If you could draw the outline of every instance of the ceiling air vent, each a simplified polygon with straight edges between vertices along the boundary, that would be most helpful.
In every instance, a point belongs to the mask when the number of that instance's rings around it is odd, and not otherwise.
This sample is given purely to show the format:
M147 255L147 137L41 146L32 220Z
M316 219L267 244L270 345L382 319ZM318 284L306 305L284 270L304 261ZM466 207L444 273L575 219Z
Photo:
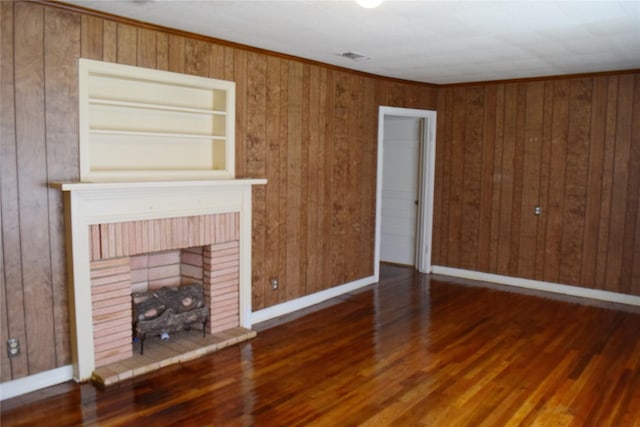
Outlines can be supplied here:
M339 55L350 59L356 61L370 60L371 58L365 55L352 51L345 51L347 52L342 52L337 55Z

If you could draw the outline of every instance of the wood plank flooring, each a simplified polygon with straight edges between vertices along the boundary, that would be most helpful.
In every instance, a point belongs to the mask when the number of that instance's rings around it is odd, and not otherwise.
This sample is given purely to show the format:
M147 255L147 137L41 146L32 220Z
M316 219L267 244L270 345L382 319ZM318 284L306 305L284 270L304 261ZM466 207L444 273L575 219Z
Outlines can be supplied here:
M89 425L112 426L136 425L227 426L338 426L359 425L382 426L640 426L640 310L636 308L519 291L494 285L481 285L435 276L418 275L409 269L383 265L381 283L298 313L259 325L257 338L189 362L118 384L102 392L89 384L67 383L2 402L2 425Z

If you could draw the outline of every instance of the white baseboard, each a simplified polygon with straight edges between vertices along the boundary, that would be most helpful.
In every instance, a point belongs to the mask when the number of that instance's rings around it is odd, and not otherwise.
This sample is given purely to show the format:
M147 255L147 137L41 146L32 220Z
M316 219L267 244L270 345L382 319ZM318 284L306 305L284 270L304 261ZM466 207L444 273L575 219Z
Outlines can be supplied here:
M64 382L72 380L73 374L73 370L70 364L65 366L50 370L11 381L5 382L0 384L0 401L15 397Z
M378 281L377 276L371 276L328 289L309 295L253 312L251 318L253 324L259 323L268 320L291 313L296 311L322 302L327 300L358 289L372 284Z
M534 280L441 266L432 266L432 274L439 274L448 276L494 283L549 292L636 306L640 306L640 297L631 295L548 282ZM370 276L290 301L263 309L252 313L250 323L255 324L297 311L372 284L378 281L377 276ZM58 368L0 384L0 401L68 381L73 380L73 370L71 364Z
M483 281L518 287L538 290L592 299L625 304L636 306L640 306L640 297L626 294L555 283L500 275L469 270L439 266L432 266L432 273L467 279Z
M290 301L258 311L252 313L251 319L253 324L268 320L283 315L314 305L334 297L356 290L374 283L378 281L377 276L371 276L366 278L361 279ZM69 365L0 384L0 401L8 399L41 389L68 381L73 380L73 372L72 365Z

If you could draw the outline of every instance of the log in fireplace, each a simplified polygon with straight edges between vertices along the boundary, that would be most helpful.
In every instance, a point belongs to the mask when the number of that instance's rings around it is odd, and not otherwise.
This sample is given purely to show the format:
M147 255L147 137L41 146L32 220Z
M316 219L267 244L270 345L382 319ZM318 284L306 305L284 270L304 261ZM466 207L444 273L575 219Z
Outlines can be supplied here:
M140 355L144 354L144 341L149 336L159 336L163 339L168 339L170 333L177 332L187 329L191 329L194 325L201 325L203 338L205 336L206 324L209 318L209 310L204 303L204 292L202 283L196 283L177 287L163 287L154 291L132 293L132 302L134 314L133 336L140 341Z

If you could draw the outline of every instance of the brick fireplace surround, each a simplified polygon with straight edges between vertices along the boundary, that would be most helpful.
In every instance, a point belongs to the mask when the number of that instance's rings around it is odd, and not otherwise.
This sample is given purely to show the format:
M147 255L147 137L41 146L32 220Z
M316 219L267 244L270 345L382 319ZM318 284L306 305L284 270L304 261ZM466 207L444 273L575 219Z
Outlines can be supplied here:
M91 263L91 295L95 362L96 368L132 357L131 319L131 302L132 284L136 284L140 291L152 290L164 286L178 286L195 282L204 284L205 304L209 309L210 316L206 332L211 334L239 326L239 242L238 213L232 213L91 225L90 229Z
M178 285L200 280L204 284L206 303L210 310L210 321L206 330L209 334L235 327L251 328L251 185L265 184L267 180L251 179L230 180L120 183L63 183L54 185L64 191L68 248L71 312L73 369L75 381L89 380L96 367L132 357L131 330L131 286L151 289L165 285ZM162 258L180 260L159 265L150 260Z

